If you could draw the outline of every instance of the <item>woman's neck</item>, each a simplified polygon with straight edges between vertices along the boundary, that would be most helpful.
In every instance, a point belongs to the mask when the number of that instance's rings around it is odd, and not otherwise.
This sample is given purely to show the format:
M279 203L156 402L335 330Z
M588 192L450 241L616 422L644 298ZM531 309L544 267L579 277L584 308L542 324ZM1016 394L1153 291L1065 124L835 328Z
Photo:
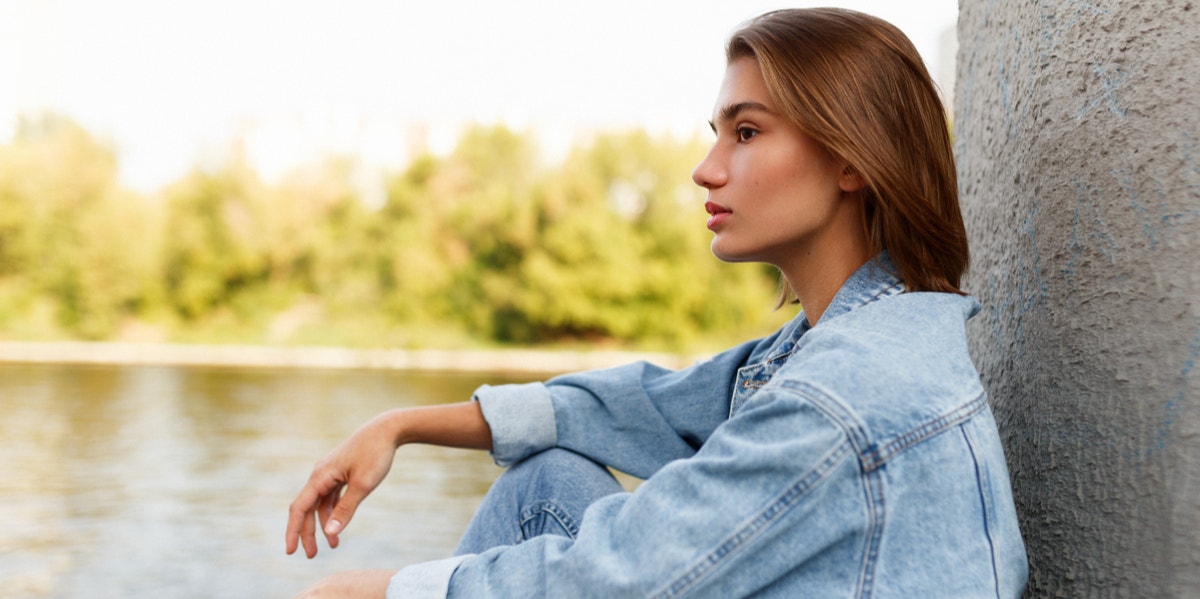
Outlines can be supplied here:
M838 248L827 248L827 251L813 253L788 265L780 267L786 282L795 294L803 309L806 319L811 326L815 326L841 287L859 268L873 257L865 237L851 236L844 239L849 242Z

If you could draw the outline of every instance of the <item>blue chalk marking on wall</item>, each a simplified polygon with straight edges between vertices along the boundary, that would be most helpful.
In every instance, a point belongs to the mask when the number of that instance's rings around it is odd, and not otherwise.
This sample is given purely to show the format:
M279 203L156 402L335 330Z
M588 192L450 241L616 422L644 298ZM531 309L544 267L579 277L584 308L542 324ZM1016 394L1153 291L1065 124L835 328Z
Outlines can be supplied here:
M1014 25L1009 30L1000 53L1000 62L998 66L999 84L1006 126L1009 139L1013 139L1019 134L1019 127L1028 115L1030 102L1021 100L1027 100L1033 87L1034 70L1030 67L1028 57L1030 53L1025 46L1023 30ZM1022 72L1026 73L1024 85L1014 81L1012 76ZM1012 52L1007 51L1009 42L1016 44ZM1006 58L1011 54L1011 59Z
M1038 2L1041 33L1037 36L1027 36L1019 25L1010 25L1001 43L996 73L999 81L999 88L1008 138L1015 139L1030 117L1040 67L1050 63L1054 51L1064 37L1075 28L1093 25L1096 17L1111 14L1108 10L1089 2L1077 2L1064 9L1058 2ZM1117 67L1110 68L1103 65L1095 65L1092 70L1100 80L1101 94L1088 102L1077 112L1076 119L1080 119L1096 107L1104 105L1120 118L1125 118L1127 111L1119 102L1116 91L1126 84L1131 74ZM984 20L986 26L995 3L991 2L987 7ZM986 47L980 34L974 47ZM963 114L956 120L967 121L970 115ZM973 52L968 65L977 64ZM1029 47L1026 40L1032 40L1033 48ZM970 91L975 86L963 85Z
M1190 175L1186 185L1193 194L1200 193L1200 163L1196 159L1196 155L1198 148L1197 138L1191 133L1186 131L1182 133L1183 141L1180 145L1180 151L1185 165L1191 168L1185 169L1185 175Z
M1040 255L1036 230L1036 220L1040 207L1040 203L1035 201L1030 211L1022 225L1021 229L1029 238L1032 251L1032 258L1033 262L1031 270L1034 273L1032 278L1035 283L1037 297L1043 299L1049 296L1047 284L1042 277Z
M1094 201L1095 195L1094 190L1090 184L1077 180L1073 182L1077 190L1071 225L1070 236L1066 246L1067 264L1061 269L1070 290L1075 290L1076 269L1083 254L1088 250L1096 251L1111 265L1115 265L1118 252L1117 243L1109 231L1107 222L1103 219ZM1068 297L1072 303L1079 301L1075 294L1071 293Z
M1039 2L1040 15L1043 31L1041 38L1043 43L1043 48L1039 55L1039 60L1043 62L1048 59L1051 51L1055 49L1063 35L1080 24L1082 16L1096 16L1110 14L1108 10L1097 6L1090 2L1077 2L1073 4L1072 10L1064 10L1060 7L1058 2L1050 2L1043 0ZM1060 13L1066 14L1066 18L1060 17Z
M1049 297L1049 287L1043 276L1035 224L1040 207L1036 200L1019 229L1028 237L1032 251L1014 253L1015 264L1002 266L988 275L986 296L987 302L987 316L992 327L994 339L999 347L1014 350L1017 356L1023 356L1026 349L1024 341L1028 320Z
M1137 165L1126 168L1111 169L1111 174L1129 200L1129 205L1141 219L1141 229L1150 250L1159 250L1161 244L1167 246L1180 235L1189 235L1192 231L1184 226L1194 222L1200 217L1200 209L1193 200L1168 196L1166 189L1176 187L1175 182L1165 183L1158 179L1139 177L1135 174ZM1200 196L1200 167L1195 158L1196 138L1187 132L1182 132L1183 141L1178 144L1180 160L1184 166L1180 173L1184 179L1184 186L1193 197Z
M1132 176L1126 170L1122 169L1113 169L1111 173L1129 199L1129 206L1138 214L1142 224L1142 232L1148 243L1148 249L1153 251L1157 249L1159 244L1159 238L1148 209L1139 199L1141 194L1139 188L1135 183ZM1160 202L1160 207L1164 206L1165 202Z
M1126 118L1128 113L1127 109L1121 105L1117 91L1127 85L1140 69L1135 63L1129 71L1117 66L1109 66L1101 64L1093 64L1092 73L1099 79L1100 92L1098 96L1086 101L1080 108L1076 115L1076 121L1082 120L1089 113L1103 105L1111 113L1122 119Z
M1171 440L1173 426L1181 418L1189 387L1190 377L1200 356L1200 327L1196 327L1192 340L1188 347L1190 352L1181 370L1179 389L1164 406L1162 420L1154 439L1154 444L1147 452L1146 457L1149 458L1166 449Z

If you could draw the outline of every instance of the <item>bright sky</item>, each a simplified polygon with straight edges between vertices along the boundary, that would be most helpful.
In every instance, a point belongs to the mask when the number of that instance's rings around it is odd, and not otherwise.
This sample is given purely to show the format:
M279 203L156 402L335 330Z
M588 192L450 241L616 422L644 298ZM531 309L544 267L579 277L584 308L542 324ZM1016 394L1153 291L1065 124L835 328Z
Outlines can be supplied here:
M126 183L145 189L163 184L209 156L227 151L230 139L241 136L263 169L278 171L328 149L360 154L380 165L403 160L415 131L435 150L445 150L464 122L505 123L518 128L533 127L550 146L568 144L572 134L604 127L644 127L686 134L705 126L723 71L722 43L742 20L774 8L831 4L872 13L895 23L913 39L935 76L942 62L939 39L957 20L957 0L872 0L785 3L754 0L614 0L584 3L555 0L337 0L0 0L0 142L9 136L16 113L45 107L68 115L117 146Z

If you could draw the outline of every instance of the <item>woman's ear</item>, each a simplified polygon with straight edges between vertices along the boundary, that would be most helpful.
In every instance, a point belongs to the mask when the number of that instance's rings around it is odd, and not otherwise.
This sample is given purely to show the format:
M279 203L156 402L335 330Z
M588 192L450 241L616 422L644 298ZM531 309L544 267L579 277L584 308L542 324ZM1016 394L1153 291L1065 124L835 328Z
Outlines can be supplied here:
M846 164L843 169L839 177L839 188L844 192L850 193L859 191L868 185L865 179L852 165Z

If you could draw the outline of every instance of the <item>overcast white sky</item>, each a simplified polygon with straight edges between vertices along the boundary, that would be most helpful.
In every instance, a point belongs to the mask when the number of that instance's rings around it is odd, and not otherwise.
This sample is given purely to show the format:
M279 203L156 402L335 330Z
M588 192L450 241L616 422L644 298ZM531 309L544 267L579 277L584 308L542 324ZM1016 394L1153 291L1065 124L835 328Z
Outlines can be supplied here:
M295 153L295 129L309 129L305 143L356 152L355 144L374 144L377 161L400 160L400 142L384 147L414 123L432 124L434 131L455 131L463 122L498 122L559 132L635 126L686 133L705 126L723 70L722 43L737 23L767 10L790 6L836 5L869 12L894 22L912 38L933 71L940 65L939 38L957 19L957 0L871 0L785 3L754 0L612 0L584 3L555 0L429 0L419 3L397 0L0 0L0 141L9 134L15 113L47 108L67 114L116 145L127 180L138 187L152 187L174 177L232 136L250 131L265 139L262 151L296 155L274 159L278 168L303 157Z

